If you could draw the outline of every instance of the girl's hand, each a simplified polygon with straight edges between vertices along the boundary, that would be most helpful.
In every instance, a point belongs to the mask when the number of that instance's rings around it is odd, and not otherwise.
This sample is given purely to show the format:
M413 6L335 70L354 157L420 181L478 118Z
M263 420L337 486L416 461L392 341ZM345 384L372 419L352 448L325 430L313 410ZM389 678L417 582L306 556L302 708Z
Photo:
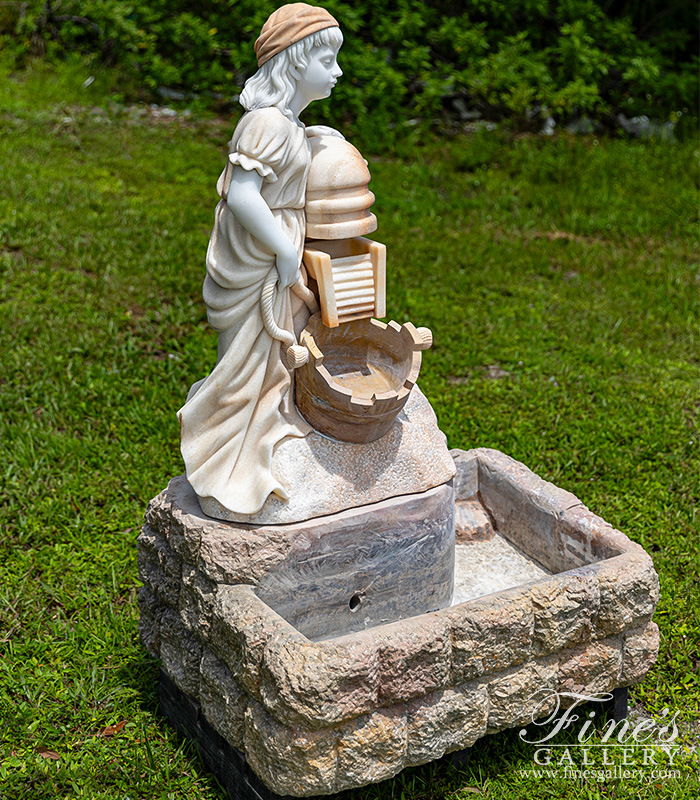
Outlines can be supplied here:
M276 266L279 275L278 284L280 289L284 289L294 284L298 281L300 276L297 250L290 241L289 248L277 253Z

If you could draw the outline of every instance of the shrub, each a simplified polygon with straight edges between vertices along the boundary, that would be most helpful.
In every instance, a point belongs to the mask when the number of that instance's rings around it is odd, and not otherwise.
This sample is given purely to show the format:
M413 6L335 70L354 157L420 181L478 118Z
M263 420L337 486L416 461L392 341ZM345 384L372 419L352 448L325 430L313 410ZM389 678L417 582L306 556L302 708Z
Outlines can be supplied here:
M556 120L590 114L608 120L621 111L630 116L643 114L662 119L697 106L697 37L693 35L697 13L690 0L670 6L657 0L480 0L420 2L413 0L359 0L351 5L341 0L327 0L326 7L340 20L346 41L341 57L346 76L329 103L318 106L321 117L384 133L393 126L480 115L490 118L510 117L521 126L534 117L551 114ZM268 14L279 4L264 0L204 0L195 6L182 0L143 0L134 4L111 0L28 0L0 6L0 33L17 67L34 54L54 61L77 50L122 68L150 91L162 86L208 97L212 102L232 101L255 66L252 44Z

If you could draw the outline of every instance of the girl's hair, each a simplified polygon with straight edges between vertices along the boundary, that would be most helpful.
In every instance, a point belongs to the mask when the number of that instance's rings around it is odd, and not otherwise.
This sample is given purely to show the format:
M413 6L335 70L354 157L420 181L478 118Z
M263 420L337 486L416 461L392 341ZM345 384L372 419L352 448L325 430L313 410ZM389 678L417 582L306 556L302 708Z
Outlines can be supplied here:
M259 108L277 106L282 111L289 114L287 104L295 92L295 82L290 73L292 67L303 69L308 65L310 52L317 47L326 45L338 51L343 41L342 33L338 27L329 27L316 32L291 45L264 63L252 77L247 80L239 98L241 105L248 111Z

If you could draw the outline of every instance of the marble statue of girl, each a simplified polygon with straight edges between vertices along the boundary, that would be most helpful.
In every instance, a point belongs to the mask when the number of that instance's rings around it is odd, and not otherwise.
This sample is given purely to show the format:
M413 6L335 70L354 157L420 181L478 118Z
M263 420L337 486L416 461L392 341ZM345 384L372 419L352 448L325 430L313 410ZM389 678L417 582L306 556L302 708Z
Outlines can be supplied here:
M343 39L337 21L324 9L297 2L277 9L266 22L255 45L259 69L246 83L239 101L247 110L234 131L227 163L216 187L220 197L206 260L207 269L203 292L210 324L218 333L218 361L210 376L192 386L186 403L178 413L182 428L182 451L189 481L200 498L213 498L225 508L240 515L258 512L271 492L287 500L287 492L271 471L275 445L287 436L304 437L311 430L293 405L293 378L282 357L281 344L266 331L261 311L261 290L272 268L278 279L273 311L278 327L300 334L310 313L292 289L299 279L305 231L305 187L312 154L307 136L330 130L305 128L298 116L311 101L328 97L342 72L336 58Z

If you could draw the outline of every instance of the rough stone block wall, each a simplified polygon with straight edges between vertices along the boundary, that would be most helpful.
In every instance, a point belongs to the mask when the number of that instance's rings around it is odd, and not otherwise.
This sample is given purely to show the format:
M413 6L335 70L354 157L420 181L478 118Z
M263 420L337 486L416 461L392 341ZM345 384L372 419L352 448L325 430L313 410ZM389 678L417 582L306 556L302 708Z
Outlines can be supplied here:
M650 559L641 548L586 509L575 497L539 479L523 466L496 451L453 451L458 470L455 484L458 499L479 499L499 530L530 555L561 569L547 578L449 608L319 642L310 641L257 596L256 585L291 549L289 526L251 529L204 518L184 484L172 485L151 502L139 541L141 636L148 651L162 660L164 669L181 690L200 703L206 719L233 746L243 752L255 771L275 793L302 796L328 794L391 777L407 766L418 765L473 744L481 736L530 721L533 712L544 716L554 708L554 691L597 693L640 681L654 662L658 651L658 629L651 619L658 599L659 582Z

